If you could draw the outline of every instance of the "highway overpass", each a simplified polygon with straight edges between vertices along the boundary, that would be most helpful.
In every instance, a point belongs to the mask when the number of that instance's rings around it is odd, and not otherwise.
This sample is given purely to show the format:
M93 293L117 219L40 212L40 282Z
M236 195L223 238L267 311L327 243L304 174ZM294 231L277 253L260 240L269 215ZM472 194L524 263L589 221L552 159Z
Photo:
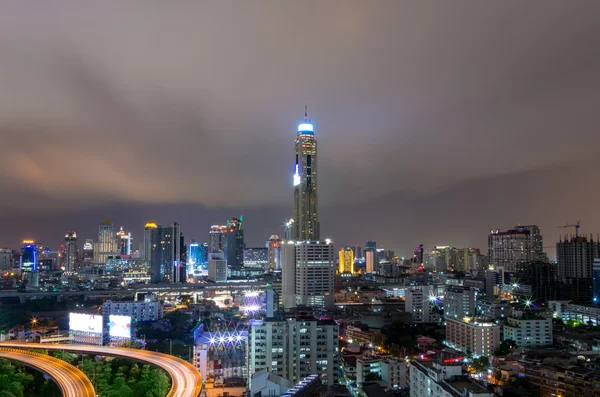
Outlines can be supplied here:
M59 387L64 397L95 397L95 392L92 384L84 373L74 366L64 361L48 355L12 348L0 348L0 358L4 358L12 361L16 361L31 368L41 371L51 377Z
M171 378L172 387L166 397L198 397L202 388L202 377L196 368L191 364L178 358L165 354L136 349L103 346L81 345L55 344L21 343L1 342L0 348L27 349L61 350L75 353L119 357L154 365L166 371Z

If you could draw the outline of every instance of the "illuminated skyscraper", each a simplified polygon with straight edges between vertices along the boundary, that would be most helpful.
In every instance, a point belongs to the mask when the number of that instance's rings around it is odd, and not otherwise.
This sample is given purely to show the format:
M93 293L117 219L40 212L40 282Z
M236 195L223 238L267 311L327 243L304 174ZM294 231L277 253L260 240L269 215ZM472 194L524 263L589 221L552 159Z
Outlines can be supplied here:
M131 253L131 244L132 242L131 233L125 232L122 226L117 234L118 249L118 253L121 255L130 255Z
M76 242L77 240L77 236L75 232L68 232L65 236L65 241L64 248L65 246L64 255L64 260L63 264L65 273L69 274L73 274L75 272L75 268L77 257L77 246Z
M99 226L97 247L95 255L95 262L98 264L106 264L106 259L110 256L118 256L118 249L116 235L113 229L113 225L110 220L104 220Z
M22 272L33 272L37 271L38 263L38 253L36 245L33 240L24 240L23 243L24 244L21 250L21 268Z
M157 228L157 224L154 222L149 222L145 224L144 231L143 254L143 258L148 264L151 260L152 254L152 231Z
M243 219L242 215L238 218L233 218L227 221L227 228L225 231L225 243L224 247L225 257L228 266L237 265L244 265L244 240Z
M81 256L81 260L84 262L91 262L93 261L94 253L94 243L92 239L86 239L84 244L82 248Z
M342 248L339 252L339 273L341 274L345 272L354 273L354 251L352 247Z
M188 274L197 274L195 275L205 274L208 268L208 243L199 243L193 240L188 244L188 251L187 264Z
M165 282L174 283L185 282L184 245L183 234L181 234L179 224L175 222L171 225L166 227L158 226L150 229L152 245L150 266L151 270L151 283L157 283Z
M268 249L268 271L281 270L281 255L282 247L281 249L282 241L277 235L272 235L269 239L266 244Z
M209 253L224 252L225 242L225 231L228 227L224 225L212 225L209 234Z
M293 240L300 240L304 241L308 240L315 241L319 240L318 206L317 195L317 142L314 136L314 131L313 126L308 118L306 107L305 110L304 122L299 125L295 145L295 158L293 179L294 191L294 210L292 236Z
M12 271L13 265L13 257L12 252L11 250L7 248L2 248L4 249L0 249L0 272L4 273L8 273Z

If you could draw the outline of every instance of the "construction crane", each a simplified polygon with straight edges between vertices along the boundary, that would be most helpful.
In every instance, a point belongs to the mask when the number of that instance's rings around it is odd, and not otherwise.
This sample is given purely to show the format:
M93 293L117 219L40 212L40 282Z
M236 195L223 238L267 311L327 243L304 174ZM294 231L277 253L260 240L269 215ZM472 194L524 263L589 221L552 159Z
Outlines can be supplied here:
M575 224L567 224L563 226L559 226L559 228L565 228L574 227L575 229L575 233L576 239L578 236L578 231L580 227L580 221L576 221L578 222Z

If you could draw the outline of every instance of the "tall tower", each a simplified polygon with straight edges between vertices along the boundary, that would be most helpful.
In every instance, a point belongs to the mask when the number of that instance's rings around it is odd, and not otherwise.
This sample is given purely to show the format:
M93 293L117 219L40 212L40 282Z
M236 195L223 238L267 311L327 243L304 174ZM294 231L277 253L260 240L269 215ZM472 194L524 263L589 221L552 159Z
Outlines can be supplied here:
M76 246L77 237L75 232L68 232L65 236L65 246L64 269L65 273L69 274L73 274L75 271L75 266L77 258L77 244Z
M106 264L106 261L109 256L113 257L118 255L118 248L116 235L113 229L113 223L109 220L105 220L99 225L98 234L98 238L97 249L96 253L95 258L97 264Z
M306 105L305 108L304 122L299 124L295 144L295 160L293 180L294 190L294 222L292 226L292 238L296 240L308 241L306 240L319 241L318 207L317 194L317 142L314 136L314 131L313 126L308 118Z

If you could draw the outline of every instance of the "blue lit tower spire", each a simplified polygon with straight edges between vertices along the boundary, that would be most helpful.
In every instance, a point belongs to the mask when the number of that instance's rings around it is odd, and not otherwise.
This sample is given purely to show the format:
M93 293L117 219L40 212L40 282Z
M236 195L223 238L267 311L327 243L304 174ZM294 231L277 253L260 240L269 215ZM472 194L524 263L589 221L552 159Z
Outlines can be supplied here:
M295 159L293 180L294 190L294 212L292 228L292 238L296 240L319 240L319 229L317 205L317 142L314 136L314 128L308 117L307 107L305 104L305 111L303 123L299 124L295 144Z

